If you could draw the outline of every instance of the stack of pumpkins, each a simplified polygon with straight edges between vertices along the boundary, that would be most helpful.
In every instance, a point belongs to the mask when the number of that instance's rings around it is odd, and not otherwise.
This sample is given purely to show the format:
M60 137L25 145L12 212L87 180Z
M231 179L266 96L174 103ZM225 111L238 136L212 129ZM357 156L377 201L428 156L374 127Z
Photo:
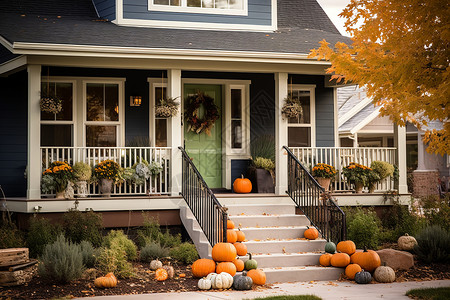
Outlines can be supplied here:
M233 288L239 290L246 290L251 289L252 284L264 285L267 277L263 271L257 269L257 262L252 258L251 253L247 253L247 249L246 245L242 243L245 239L245 235L241 230L236 230L233 222L228 219L227 226L227 237L228 243L217 243L212 250L212 259L199 259L194 262L191 268L194 277L201 278L198 283L198 288L206 290L211 288L216 289L222 289ZM249 258L245 263L237 256L244 256L248 254ZM235 273L243 271L241 275Z
M354 280L360 284L366 284L372 282L372 275L377 282L388 283L395 281L395 273L392 268L385 266L381 266L381 261L379 256L375 251L366 249L365 247L363 251L356 251L356 244L352 241L348 240L339 242L337 246L332 242L327 242L325 246L325 254L321 255L319 261L322 266L327 267L329 266L345 268L345 274L350 280Z

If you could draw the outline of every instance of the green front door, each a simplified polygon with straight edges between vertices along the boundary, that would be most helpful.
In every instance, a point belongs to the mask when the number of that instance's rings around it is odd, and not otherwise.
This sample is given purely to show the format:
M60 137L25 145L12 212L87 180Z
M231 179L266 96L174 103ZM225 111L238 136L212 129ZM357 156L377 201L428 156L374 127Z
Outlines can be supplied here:
M210 188L218 188L222 187L222 131L221 124L222 120L221 116L215 123L211 131L211 136L203 132L199 134L191 131L187 131L190 125L184 123L184 130L185 147L186 151L193 160L193 162ZM199 92L200 91L213 98L215 103L219 109L219 114L222 115L222 111L221 107L222 101L222 85L200 85L186 84L184 87L184 99ZM200 106L198 114L201 119L204 115L204 110L203 106Z

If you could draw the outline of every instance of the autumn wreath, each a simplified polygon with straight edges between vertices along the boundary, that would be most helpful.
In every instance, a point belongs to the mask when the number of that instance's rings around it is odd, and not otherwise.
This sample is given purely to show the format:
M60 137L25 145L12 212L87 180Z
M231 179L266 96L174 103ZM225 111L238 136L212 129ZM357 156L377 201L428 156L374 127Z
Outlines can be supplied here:
M213 98L200 92L185 99L185 120L188 124L188 131L192 131L198 134L202 133L203 131L207 133L205 134L211 135L211 129L214 125L215 121L220 117L218 108L215 104ZM200 120L198 113L201 105L203 105L205 112L204 116Z

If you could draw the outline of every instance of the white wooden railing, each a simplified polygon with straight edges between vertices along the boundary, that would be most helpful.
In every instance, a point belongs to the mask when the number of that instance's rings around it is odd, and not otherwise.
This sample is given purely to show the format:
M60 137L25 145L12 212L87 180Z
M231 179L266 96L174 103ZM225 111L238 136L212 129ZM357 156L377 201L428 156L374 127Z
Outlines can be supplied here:
M394 165L395 164L396 148L383 148L361 147L357 148L347 147L309 147L305 148L297 147L290 148L293 153L306 168L311 171L312 167L318 163L325 163L334 166L338 173L336 176L334 183L332 183L335 192L341 192L352 190L345 180L341 170L351 162L358 163L370 167L371 161L384 161ZM393 178L388 177L377 184L375 191L378 192L382 192L390 190L394 190L394 183Z
M51 163L55 161L65 161L72 165L78 162L83 162L88 164L94 166L100 162L109 159L115 161L123 168L132 167L136 162L140 163L142 159L150 163L154 161L160 164L163 169L158 175L153 176L142 185L138 185L128 182L123 182L119 184L115 184L111 195L121 196L130 195L146 195L169 194L170 190L170 184L169 161L171 152L171 148L167 147L41 147L42 166L42 170L48 168ZM100 194L97 183L90 183L88 189L88 196L95 196Z

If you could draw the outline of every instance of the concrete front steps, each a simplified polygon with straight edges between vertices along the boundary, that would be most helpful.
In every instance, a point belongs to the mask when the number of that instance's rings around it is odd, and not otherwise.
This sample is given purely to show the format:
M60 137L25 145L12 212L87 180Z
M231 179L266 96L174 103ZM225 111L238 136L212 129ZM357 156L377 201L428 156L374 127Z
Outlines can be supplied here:
M236 197L216 195L220 203L227 207L229 217L246 235L245 243L249 252L258 263L258 267L265 271L267 279L267 283L304 281L337 280L344 270L340 268L324 267L319 266L319 258L323 251L326 241L321 239L311 241L304 238L303 234L310 222L304 215L295 215L295 205L289 197L268 195L258 197L253 195ZM244 256L242 260L247 260L249 256Z

